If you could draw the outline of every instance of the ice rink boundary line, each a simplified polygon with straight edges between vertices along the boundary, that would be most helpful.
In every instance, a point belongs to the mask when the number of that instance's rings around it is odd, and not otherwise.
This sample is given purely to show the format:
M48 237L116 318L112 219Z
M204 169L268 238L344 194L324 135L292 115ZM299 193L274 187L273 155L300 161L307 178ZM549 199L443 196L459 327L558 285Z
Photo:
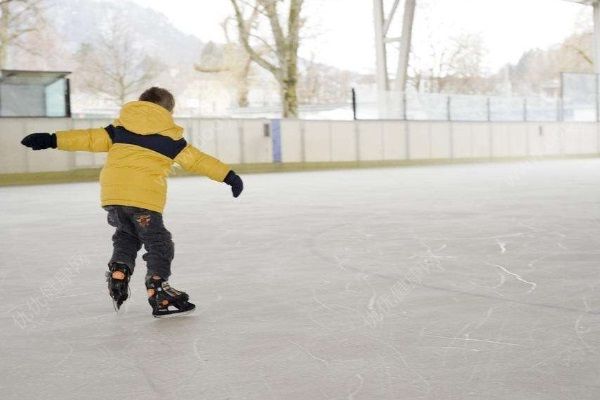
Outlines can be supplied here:
M350 169L421 166L490 163L502 163L524 161L539 161L573 159L585 159L600 158L599 154L590 154L512 157L488 158L425 159L419 160L391 160L323 162L273 163L263 163L229 164L236 172L243 174L314 171ZM101 168L83 168L65 171L0 174L0 186L36 185L41 184L88 182L98 180ZM186 177L195 176L176 169L171 177Z

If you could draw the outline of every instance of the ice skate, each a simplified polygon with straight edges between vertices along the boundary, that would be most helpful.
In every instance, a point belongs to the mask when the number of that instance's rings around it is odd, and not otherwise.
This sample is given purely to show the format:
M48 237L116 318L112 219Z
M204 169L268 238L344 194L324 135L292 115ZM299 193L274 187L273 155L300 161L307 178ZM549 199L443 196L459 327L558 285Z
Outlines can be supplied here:
M109 271L106 272L106 278L108 285L109 294L113 300L113 305L116 311L118 311L123 303L129 296L129 281L132 273L129 267L122 263L116 262L109 264Z
M148 296L148 300L153 310L152 315L157 318L169 316L190 314L195 309L195 305L189 302L189 297L186 292L179 291L171 287L168 282L155 275L146 277L146 285Z

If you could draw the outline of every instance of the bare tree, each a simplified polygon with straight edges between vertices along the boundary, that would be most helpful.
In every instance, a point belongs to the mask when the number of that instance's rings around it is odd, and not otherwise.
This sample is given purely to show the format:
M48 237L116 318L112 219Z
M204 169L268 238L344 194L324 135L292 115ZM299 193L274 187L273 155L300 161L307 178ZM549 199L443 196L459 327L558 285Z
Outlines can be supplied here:
M431 41L430 51L425 60L421 60L421 68L412 68L413 82L418 89L428 78L431 85L431 90L435 92L454 91L464 93L477 93L486 89L482 84L484 80L484 59L487 51L480 34L467 33L459 35L450 39L441 46L438 42Z
M593 36L591 32L583 32L583 33L570 36L563 42L560 51L563 56L561 59L565 70L567 69L571 71L578 70L576 71L588 69L585 67L592 67L594 63L592 56L592 46ZM584 65L581 65L582 61Z
M302 10L303 0L230 0L234 9L238 29L239 39L252 61L271 73L279 84L283 108L282 113L284 117L297 117L298 111L297 85L298 79L298 50L300 43L300 30L304 22L300 15ZM258 32L253 26L249 26L244 15L244 5L268 21L270 29L270 35L272 40L268 40L265 33ZM289 2L287 13L287 20L283 25L280 18L278 5ZM262 54L257 48L270 50L268 54Z
M227 17L222 23L226 44L219 47L210 41L204 48L201 55L200 63L195 65L195 69L200 72L205 73L217 74L222 76L224 81L234 86L237 93L237 106L246 108L249 104L249 82L252 60L243 46L233 41L229 32L229 24L233 18ZM258 14L256 10L251 15L245 22L247 26L255 26L256 20ZM260 55L265 51L257 49Z
M76 59L79 67L77 72L82 84L82 88L108 97L118 105L123 104L131 95L140 91L161 73L164 67L159 61L145 54L142 48L136 47L133 35L123 24L116 21L104 36L103 34L97 43L82 45L76 55Z
M10 47L16 47L31 52L35 51L34 47L26 45L23 40L29 34L37 31L43 22L42 11L42 6L43 0L2 0L0 3L0 68L5 68L8 56L8 51Z
M210 42L203 50L200 63L195 65L195 69L200 72L219 75L221 80L226 84L233 87L237 94L237 104L240 108L249 106L249 79L252 61L238 45L229 43L219 47Z
M314 59L314 54L307 63L300 76L298 90L299 98L309 104L319 102L320 98L319 94L323 84L322 73Z
M550 86L558 87L558 80L562 72L593 73L593 61L591 56L593 45L593 36L591 32L582 31L568 37L561 43L544 50L536 49L525 52L515 66L510 66L510 79L512 87L519 93L530 94L537 94L542 93Z
M313 55L310 59L300 59L299 66L298 99L300 104L338 104L348 102L349 96L353 82L359 82L363 79L360 74L347 71L316 62Z

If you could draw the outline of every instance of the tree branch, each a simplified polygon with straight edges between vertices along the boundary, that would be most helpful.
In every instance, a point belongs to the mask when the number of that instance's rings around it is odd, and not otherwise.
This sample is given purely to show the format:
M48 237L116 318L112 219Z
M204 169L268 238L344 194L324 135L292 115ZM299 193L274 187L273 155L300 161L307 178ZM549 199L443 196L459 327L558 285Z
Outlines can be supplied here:
M249 34L249 38L254 38L258 40L270 51L275 54L276 52L276 50L263 38L257 35L250 33Z
M234 8L236 20L237 21L240 38L244 48L252 60L262 67L271 72L279 80L279 70L276 66L269 62L258 54L251 46L249 42L249 37L250 35L245 22L239 6L236 0L230 0Z
M594 63L591 57L588 56L585 52L585 51L573 45L569 44L567 44L566 47L569 48L573 49L578 54L587 62L591 65L595 64Z
M286 48L286 39L283 32L282 28L280 24L276 4L277 6L276 0L257 0L259 4L261 4L265 11L271 26L271 28L275 42L277 56L279 57L281 65L284 65L285 60Z

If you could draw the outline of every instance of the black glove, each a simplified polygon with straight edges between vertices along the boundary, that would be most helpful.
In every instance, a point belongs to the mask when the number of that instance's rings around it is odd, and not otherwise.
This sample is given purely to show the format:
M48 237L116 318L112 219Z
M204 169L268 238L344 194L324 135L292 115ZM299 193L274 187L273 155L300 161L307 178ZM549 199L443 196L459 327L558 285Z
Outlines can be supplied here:
M241 178L232 170L227 174L223 182L232 187L232 191L234 199L235 198L237 198L243 190L243 182Z
M43 133L34 133L25 137L21 142L23 145L31 148L34 150L40 150L50 148L57 148L57 140L55 134Z

